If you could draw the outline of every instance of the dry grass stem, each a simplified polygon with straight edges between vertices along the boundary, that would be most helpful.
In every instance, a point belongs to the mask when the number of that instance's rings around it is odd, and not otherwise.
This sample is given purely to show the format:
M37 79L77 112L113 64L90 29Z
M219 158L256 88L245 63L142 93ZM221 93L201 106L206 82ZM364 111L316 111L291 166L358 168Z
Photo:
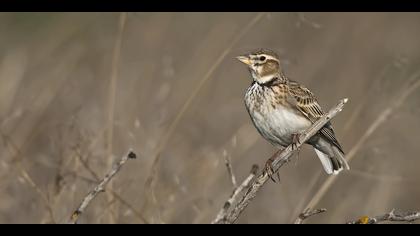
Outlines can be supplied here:
M115 108L117 87L118 75L118 71L121 51L122 41L124 29L126 23L127 13L123 12L124 13L120 13L119 19L118 30L112 55L111 71L108 102L108 108L107 141L107 166L110 167L113 161L113 144L114 128ZM114 214L110 214L110 218L109 219L111 223L116 223L116 217ZM112 198L112 195L108 193L108 198L109 202ZM116 215L117 208L113 206L113 211ZM112 183L109 187L112 189Z

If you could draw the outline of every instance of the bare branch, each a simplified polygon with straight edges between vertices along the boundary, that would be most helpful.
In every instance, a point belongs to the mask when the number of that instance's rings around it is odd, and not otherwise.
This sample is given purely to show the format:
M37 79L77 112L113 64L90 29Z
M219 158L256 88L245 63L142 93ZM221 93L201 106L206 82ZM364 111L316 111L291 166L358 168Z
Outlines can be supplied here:
M87 161L83 159L79 151L75 150L76 155L80 161L82 165L89 173L94 179L95 180L91 179L78 175L76 172L68 173L74 176L90 183L95 183L101 180L100 179L100 178L96 173L91 167ZM120 195L118 193L111 189L107 190L113 195L113 198L133 212L136 217L146 224L150 224L149 223L140 211L136 210L135 207L126 200Z
M274 174L286 163L289 161L293 153L298 150L303 143L304 143L314 135L329 121L341 111L348 100L347 98L341 100L338 104L322 117L318 120L309 128L299 136L299 141L296 145L294 144L289 145L285 150L279 151L273 155L272 167ZM230 224L235 222L241 214L256 196L258 192L261 188L267 181L270 178L266 168L256 179L252 184L243 197L236 205L231 212L227 215L225 220L219 223L226 223Z
M226 220L226 217L229 209L232 205L233 203L237 201L241 192L250 185L251 181L254 180L255 177L258 170L258 166L257 165L253 165L249 175L242 183L239 187L235 188L232 194L228 200L225 203L222 208L219 212L216 217L212 222L212 224L217 224L222 222Z
M77 223L80 216L88 206L95 197L100 193L105 191L105 187L120 170L122 166L126 163L128 159L134 159L136 158L136 154L134 152L130 151L124 156L123 156L121 160L113 166L111 170L101 181L83 200L79 207L73 213L70 220L70 223L76 224Z
M312 210L308 208L304 212L300 214L298 218L296 219L295 224L302 224L304 220L305 220L310 217L318 214L326 212L327 210L324 208L313 210Z
M392 212L386 214L373 217L364 216L359 219L355 221L348 222L348 224L375 224L388 221L391 222L412 222L420 219L420 212L418 211L409 212L395 213L395 209L391 211Z

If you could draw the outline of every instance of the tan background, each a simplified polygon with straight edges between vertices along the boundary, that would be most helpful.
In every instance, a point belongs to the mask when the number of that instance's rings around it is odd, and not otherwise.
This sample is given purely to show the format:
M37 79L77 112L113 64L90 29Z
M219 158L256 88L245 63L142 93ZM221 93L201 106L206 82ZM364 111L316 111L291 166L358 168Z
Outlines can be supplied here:
M415 85L420 68L420 13L272 13L268 14L246 13L128 13L121 39L121 53L115 87L112 150L108 147L110 84L113 50L118 30L119 13L0 13L0 125L2 137L0 144L0 223L40 223L65 222L86 193L92 188L94 176L85 167L102 177L109 168L108 151L112 151L114 161L132 147L139 155L139 159L129 162L113 181L113 189L122 199L100 195L81 218L81 223L143 223L140 214L150 223L206 223L212 220L232 190L224 163L224 153L231 157L234 171L239 181L247 175L252 164L262 165L275 149L262 139L253 127L243 104L244 91L251 82L245 66L234 60L234 56L262 47L273 49L282 55L287 76L306 85L316 94L325 111L342 98L348 97L351 101L333 121L337 135L345 150L349 152L377 118L386 118L359 148L350 164L352 170L341 175L316 207L327 207L328 212L310 219L307 223L342 223L360 216L382 214L394 208L405 210L420 210L419 165L419 114L420 89L413 90L405 97L406 90ZM326 179L318 159L309 147L305 147L297 158L281 170L281 184L268 183L240 219L239 223L291 223ZM397 98L403 98L401 106L394 106L390 116L383 117L383 113ZM153 169L152 164L158 153L160 158ZM152 180L145 184L149 175Z

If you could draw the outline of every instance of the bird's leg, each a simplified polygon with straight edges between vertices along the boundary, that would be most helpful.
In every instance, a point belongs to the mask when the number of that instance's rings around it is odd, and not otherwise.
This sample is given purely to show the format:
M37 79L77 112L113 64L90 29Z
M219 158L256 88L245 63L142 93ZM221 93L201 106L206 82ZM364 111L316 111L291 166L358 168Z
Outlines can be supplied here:
M295 166L299 165L298 164L298 163L300 156L300 148L297 153L297 158L296 159Z
M273 178L274 170L272 164L279 153L283 151L285 149L280 149L274 153L267 161L265 165L265 170L268 175L271 179L272 181L276 183L276 181L274 177ZM279 172L277 172L277 176L280 183L280 177Z
M290 136L292 136L292 149L293 151L297 149L298 149L297 146L298 145L302 144L300 142L300 137L301 133L297 132L295 133L294 133Z

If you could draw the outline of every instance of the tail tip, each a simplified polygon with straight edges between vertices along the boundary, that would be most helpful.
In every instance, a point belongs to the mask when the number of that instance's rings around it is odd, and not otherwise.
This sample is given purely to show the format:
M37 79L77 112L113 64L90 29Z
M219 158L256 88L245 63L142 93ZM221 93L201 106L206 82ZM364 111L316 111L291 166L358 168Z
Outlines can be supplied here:
M330 173L328 174L334 175L338 175L341 171L345 170L349 171L347 170L350 170L350 168L348 164L347 163L343 166L342 166L338 169L334 170Z

